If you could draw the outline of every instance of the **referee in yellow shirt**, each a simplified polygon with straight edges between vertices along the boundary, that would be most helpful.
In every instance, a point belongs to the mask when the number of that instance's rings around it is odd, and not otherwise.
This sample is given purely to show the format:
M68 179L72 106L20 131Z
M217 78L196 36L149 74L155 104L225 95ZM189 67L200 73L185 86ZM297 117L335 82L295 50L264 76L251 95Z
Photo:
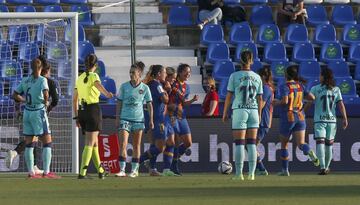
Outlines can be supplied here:
M99 175L99 178L102 179L105 177L105 170L101 166L101 164L98 149L98 138L99 132L102 127L102 114L101 109L99 105L99 99L100 93L104 94L108 98L112 98L113 94L107 91L101 84L98 74L94 72L96 70L97 58L95 54L91 54L86 57L85 62L86 71L80 75L76 82L73 99L74 110L76 123L79 128L81 128L86 137L84 149L82 155L82 159L81 163L80 172L78 179L86 179L87 177L86 172L91 158L92 158Z

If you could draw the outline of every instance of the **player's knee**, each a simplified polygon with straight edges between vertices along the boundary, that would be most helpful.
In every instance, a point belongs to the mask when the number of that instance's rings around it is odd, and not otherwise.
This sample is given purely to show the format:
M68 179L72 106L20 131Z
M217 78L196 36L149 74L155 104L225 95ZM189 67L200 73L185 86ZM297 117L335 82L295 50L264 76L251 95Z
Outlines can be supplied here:
M187 148L191 147L192 143L191 141L185 141L184 144L185 147Z
M43 144L43 148L52 148L52 142L48 142L50 143L45 143Z
M334 144L334 140L328 140L326 139L325 141L325 145L328 146L332 146Z
M36 144L36 142L32 141L30 142L26 142L26 147L29 148L34 148Z

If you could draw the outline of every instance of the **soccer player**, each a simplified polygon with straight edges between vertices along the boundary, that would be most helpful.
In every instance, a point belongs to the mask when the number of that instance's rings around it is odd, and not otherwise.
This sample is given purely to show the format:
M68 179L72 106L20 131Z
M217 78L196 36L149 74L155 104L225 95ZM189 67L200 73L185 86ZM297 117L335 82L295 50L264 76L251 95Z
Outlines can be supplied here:
M51 146L52 141L51 137L51 133L47 116L46 109L48 105L49 91L48 84L46 78L41 76L42 66L41 60L37 58L31 62L32 74L28 77L24 77L14 92L13 97L16 101L25 103L25 107L23 119L23 132L25 136L25 141L26 145L25 152L25 161L29 173L28 176L30 179L41 178L41 177L45 178L56 179L60 177L50 171L51 157L52 159ZM43 176L37 175L34 170L34 156L33 152L35 144L34 140L35 136L39 137L43 144L42 158L43 160L43 167L44 171ZM25 99L20 95L23 93L25 94Z
M57 106L59 99L58 89L56 85L55 81L50 78L51 69L51 65L47 62L46 57L42 55L38 57L41 61L42 65L41 76L45 77L47 81L49 89L49 97L51 98L51 102L49 106L47 108L47 113L49 114L52 109ZM18 144L14 150L9 150L6 158L5 159L7 167L10 168L12 165L13 161L16 157L18 155L23 153L25 149L25 144L26 146L25 139ZM43 174L43 170L41 170L37 167L36 156L36 147L34 147L34 172L37 174ZM16 105L17 109L18 115L20 115L20 107Z
M83 134L85 134L85 145L82 154L80 172L77 179L88 179L87 173L87 169L91 159L92 159L100 179L105 179L105 171L101 165L101 163L98 148L98 135L102 128L102 116L101 109L99 105L100 92L108 98L112 98L113 94L105 89L101 84L100 78L96 72L97 56L94 54L89 54L85 60L86 71L80 75L76 82L73 99L73 109L75 114L74 118L78 127L82 129Z
M241 70L231 74L228 82L227 93L224 105L223 117L222 118L224 123L227 119L227 113L234 95L234 99L232 103L232 124L233 136L236 147L235 148L235 163L236 175L231 179L238 180L244 180L243 173L243 167L245 155L245 140L248 154L249 170L248 180L255 180L256 158L257 158L256 141L257 131L259 127L259 119L261 119L261 111L263 88L262 81L259 75L249 69L253 61L253 54L249 51L245 51L241 53L241 62L242 66Z
M277 175L282 176L290 176L288 167L289 161L288 143L291 135L296 139L297 145L304 155L308 156L315 166L319 166L319 161L317 157L314 152L310 149L309 145L305 141L305 131L306 129L305 116L303 108L303 101L305 93L305 90L298 75L298 70L296 66L289 66L286 70L285 74L286 82L279 86L279 95L280 99L275 99L273 104L281 107L280 116L280 131L281 151L282 171Z
M332 71L328 68L323 68L321 71L320 80L320 84L315 86L311 88L309 95L309 99L315 101L314 130L315 130L316 150L320 163L320 170L319 175L327 175L330 171L329 167L332 160L332 148L336 133L336 106L338 106L343 118L342 127L344 129L346 129L348 125L346 110L343 102L341 92L339 88L335 86L335 82ZM306 106L307 107L313 103L309 102Z
M256 141L257 147L261 141L265 138L271 127L273 111L272 102L274 98L274 88L271 69L268 67L266 67L259 70L258 73L262 79L263 87L262 103L261 108L262 106L262 112L261 117L260 126L257 133L257 139ZM257 156L256 175L268 175L268 173L258 153Z
M186 64L180 64L177 69L177 76L176 81L172 84L172 89L169 96L169 106L175 108L174 114L176 118L176 122L174 132L175 130L175 141L178 142L174 150L174 154L173 161L171 165L171 171L178 175L181 175L178 166L178 162L180 158L192 144L192 140L190 128L187 121L184 107L190 105L198 100L198 95L194 95L192 99L188 100L190 93L190 88L186 81L190 78L191 74L191 67Z
M128 176L133 178L138 176L139 163L141 139L144 128L144 121L143 102L146 101L147 107L149 114L149 128L154 129L153 118L153 112L151 92L148 86L141 81L141 77L143 70L136 65L132 65L130 69L130 81L122 84L119 89L118 100L116 111L116 120L115 124L119 131L120 143L120 155L119 159L120 163L120 172L114 176L124 177L126 176L125 172L127 151L127 146L129 134L132 134L133 140L133 150L131 168L131 172Z

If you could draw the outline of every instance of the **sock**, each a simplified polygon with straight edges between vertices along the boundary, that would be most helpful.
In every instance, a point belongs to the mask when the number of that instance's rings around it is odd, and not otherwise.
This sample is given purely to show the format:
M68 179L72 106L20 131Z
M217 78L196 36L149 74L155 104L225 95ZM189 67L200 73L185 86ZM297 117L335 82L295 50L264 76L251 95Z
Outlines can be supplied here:
M125 172L126 164L126 158L122 156L119 156L119 160L120 170L124 172Z
M34 158L33 151L35 144L36 143L30 143L32 144L27 144L26 146L24 155L27 168L30 175L34 175L35 174L34 171L33 167L34 165Z
M178 147L175 147L174 150L173 159L171 165L171 170L173 171L177 171L178 169L179 152L179 151Z
M34 159L34 166L37 165L37 150L36 143L35 143L33 151Z
M139 164L139 158L132 158L131 168L131 172L135 172L133 171L138 170Z
M245 140L243 139L237 139L235 140L234 141L236 146L235 147L235 171L236 171L235 175L238 176L242 175L244 162L245 154Z
M300 150L303 151L304 156L305 155L309 155L310 149L309 145L307 144L301 144L299 147Z
M83 150L82 157L81 165L80 170L80 174L81 176L85 176L87 171L88 166L90 162L92 155L93 148L94 147L90 146L85 145Z
M281 158L280 156L282 163L282 170L284 171L288 171L289 159L289 154L288 149L281 149L281 156L280 154Z
M174 151L173 160L174 161L179 159L179 147L174 147Z
M25 140L22 141L18 144L14 150L19 154L19 155L23 153L26 147Z
M178 157L180 157L185 153L188 148L189 147L187 147L183 144L181 144L178 148Z
M325 169L325 141L321 139L316 141L316 154L319 160L320 164L320 169Z
M163 153L164 169L170 169L171 163L173 159L174 151L174 146L170 146L166 145L166 147Z
M333 157L333 141L331 140L326 140L325 143L325 168L328 169L329 169L329 167Z
M140 161L138 162L142 163L146 160L150 159L150 165L151 163L151 159L153 159L154 166L155 166L156 160L157 157L160 152L158 148L154 145L155 146L152 146L140 156Z
M249 175L254 175L256 167L257 152L256 147L256 139L246 139L246 144L248 156L249 170Z
M155 157L152 157L150 159L150 167L151 169L155 169L156 167L156 163L157 157L159 153L157 153ZM156 147L153 143L150 147L150 149L152 149L156 148ZM154 152L153 156L156 154Z
M44 174L48 174L50 171L50 167L52 156L52 143L48 143L43 145L42 156L43 164Z
M92 153L92 160L98 173L104 173L105 171L101 165L101 159L100 161L99 151L97 146L95 147L94 145Z
M256 170L257 169L260 171L265 171L266 169L259 155L257 158Z

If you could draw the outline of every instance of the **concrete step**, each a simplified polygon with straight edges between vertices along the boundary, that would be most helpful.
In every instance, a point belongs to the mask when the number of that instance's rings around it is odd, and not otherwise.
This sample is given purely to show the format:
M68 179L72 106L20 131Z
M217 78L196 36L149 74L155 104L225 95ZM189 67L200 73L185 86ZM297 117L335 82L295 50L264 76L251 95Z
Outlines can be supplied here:
M136 35L139 36L156 36L167 35L167 32L166 25L162 24L163 25L155 24L152 24L148 25L142 25L136 26ZM99 36L130 36L130 26L128 25L101 25L100 28Z
M169 46L169 36L167 35L163 35L159 36L137 36L136 39L136 45L139 46ZM130 46L130 36L101 36L100 45L101 46Z
M97 13L93 14L93 19L97 25L108 24L108 25L125 24L129 24L130 20L130 14L128 13ZM162 19L163 17L161 13L137 13L135 18L136 24L162 24Z
M136 53L138 58L145 57L180 57L178 56L187 57L194 57L195 52L191 49L173 49L169 48L163 49L158 49L154 48L156 49L137 49ZM130 49L122 49L118 47L96 47L96 54L99 56L111 56L115 55L115 57L129 57L131 53Z
M119 2L120 4L129 4L130 1L128 0L88 0L88 2L94 4L99 3L106 4L117 3ZM139 2L139 0L134 3L137 5L141 5L150 3L157 4L158 4L156 0L140 0ZM125 2L124 3L120 3L121 2Z

